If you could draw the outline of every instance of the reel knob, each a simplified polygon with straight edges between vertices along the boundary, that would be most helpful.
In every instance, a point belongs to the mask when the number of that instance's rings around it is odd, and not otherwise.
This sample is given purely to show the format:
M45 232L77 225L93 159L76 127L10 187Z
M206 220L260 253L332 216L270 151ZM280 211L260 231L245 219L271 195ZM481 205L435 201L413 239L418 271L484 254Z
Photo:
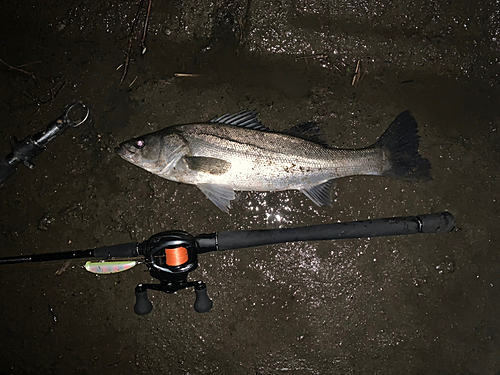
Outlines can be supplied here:
M209 297L207 293L207 289L205 284L201 281L198 281L197 285L195 286L196 300L194 304L194 308L196 312L201 313L208 312L213 307L213 303L211 299Z
M153 306L147 295L147 288L143 287L143 285L139 284L135 289L136 298L136 302L134 308L134 312L139 315L145 315L151 312L153 308Z

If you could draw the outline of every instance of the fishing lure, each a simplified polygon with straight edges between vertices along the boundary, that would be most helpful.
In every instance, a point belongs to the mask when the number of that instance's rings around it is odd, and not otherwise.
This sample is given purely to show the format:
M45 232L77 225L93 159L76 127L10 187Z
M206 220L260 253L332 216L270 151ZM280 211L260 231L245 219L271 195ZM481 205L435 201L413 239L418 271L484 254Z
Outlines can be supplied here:
M136 261L120 261L100 262L96 262L86 261L84 268L88 271L97 274L109 274L121 272L128 270L139 263Z

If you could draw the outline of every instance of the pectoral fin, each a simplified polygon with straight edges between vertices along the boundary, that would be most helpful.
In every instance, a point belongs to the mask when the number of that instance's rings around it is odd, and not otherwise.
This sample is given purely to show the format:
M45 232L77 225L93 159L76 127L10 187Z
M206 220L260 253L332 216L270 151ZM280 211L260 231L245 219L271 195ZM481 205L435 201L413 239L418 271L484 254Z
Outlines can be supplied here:
M231 163L221 159L208 157L198 157L186 156L185 159L188 166L191 170L204 173L215 175L221 175L227 172L231 167Z
M204 184L198 184L197 186L218 208L227 213L229 208L230 208L231 200L235 199L235 193L232 187L226 185Z
M307 189L301 189L300 191L315 203L316 205L321 206L325 205L330 206L332 205L332 193L334 185L334 181L333 179Z

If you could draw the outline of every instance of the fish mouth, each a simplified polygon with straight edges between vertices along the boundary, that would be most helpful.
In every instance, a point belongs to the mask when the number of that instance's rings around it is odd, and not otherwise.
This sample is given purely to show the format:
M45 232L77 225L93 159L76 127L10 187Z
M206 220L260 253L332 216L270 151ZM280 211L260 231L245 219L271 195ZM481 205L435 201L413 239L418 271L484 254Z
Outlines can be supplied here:
M123 143L119 145L121 146L115 148L115 152L124 159L129 160L131 160L135 154L134 150L131 149L130 146L125 143Z

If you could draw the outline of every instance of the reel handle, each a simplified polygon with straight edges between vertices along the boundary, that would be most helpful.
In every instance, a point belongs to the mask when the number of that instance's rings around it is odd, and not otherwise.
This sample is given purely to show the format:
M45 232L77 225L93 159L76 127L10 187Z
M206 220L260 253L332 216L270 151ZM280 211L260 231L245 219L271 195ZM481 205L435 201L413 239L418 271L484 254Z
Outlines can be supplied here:
M147 288L143 287L143 284L140 284L135 288L136 302L134 306L134 312L139 315L145 315L151 312L153 308L153 306L147 295Z
M198 281L198 283L195 287L196 299L194 305L195 312L202 313L210 311L213 306L213 302L209 297L207 293L207 289L205 283L201 282L203 281Z
M194 305L195 312L202 313L210 311L213 306L212 300L208 297L207 290L205 283L201 281L193 282L182 281L182 282L173 283L171 282L159 284L138 284L135 289L136 301L134 308L134 312L139 315L147 315L152 311L153 306L147 295L147 290L150 289L170 294L183 289L191 287L194 287L196 295L196 299Z

